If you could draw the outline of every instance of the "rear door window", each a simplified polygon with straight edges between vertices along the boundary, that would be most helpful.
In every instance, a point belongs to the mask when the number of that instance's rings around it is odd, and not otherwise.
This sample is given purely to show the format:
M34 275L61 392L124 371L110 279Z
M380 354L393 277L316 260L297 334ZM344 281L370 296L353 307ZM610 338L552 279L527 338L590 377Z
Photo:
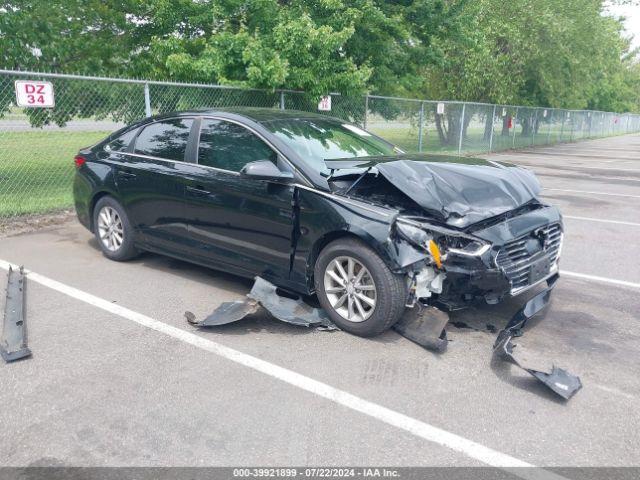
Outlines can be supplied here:
M277 165L277 154L261 139L251 131L240 125L230 122L220 120L202 119L198 156L198 164L231 171L239 172L246 163L261 160L268 160Z
M136 139L135 148L135 153L145 155L171 160L184 161L187 144L193 120L189 118L176 118L153 123L143 128Z

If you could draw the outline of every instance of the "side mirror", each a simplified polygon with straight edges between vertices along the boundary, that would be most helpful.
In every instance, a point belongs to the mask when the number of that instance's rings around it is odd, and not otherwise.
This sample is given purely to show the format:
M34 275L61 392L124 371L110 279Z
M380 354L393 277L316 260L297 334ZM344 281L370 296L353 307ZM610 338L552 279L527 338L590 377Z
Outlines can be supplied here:
M289 183L293 181L294 177L291 172L284 172L278 169L278 167L269 160L261 160L248 163L240 170L241 177L249 178L259 180L267 180L276 181L282 183Z

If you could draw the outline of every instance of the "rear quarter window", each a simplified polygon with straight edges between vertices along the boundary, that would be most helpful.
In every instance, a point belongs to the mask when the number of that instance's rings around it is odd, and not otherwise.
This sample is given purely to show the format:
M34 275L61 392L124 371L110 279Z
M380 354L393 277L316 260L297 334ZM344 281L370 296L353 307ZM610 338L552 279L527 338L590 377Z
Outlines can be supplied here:
M139 128L134 128L130 130L119 136L107 143L106 148L108 151L123 152L127 150L131 142L134 138Z

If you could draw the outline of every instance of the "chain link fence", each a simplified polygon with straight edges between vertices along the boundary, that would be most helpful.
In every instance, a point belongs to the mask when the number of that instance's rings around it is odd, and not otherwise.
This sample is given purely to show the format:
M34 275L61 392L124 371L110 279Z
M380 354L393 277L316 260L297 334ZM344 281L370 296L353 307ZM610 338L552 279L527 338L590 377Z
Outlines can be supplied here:
M74 170L73 158L79 149L96 143L115 130L147 116L187 109L246 106L318 112L318 99L302 92L283 90L270 91L222 86L106 78L0 70L0 218L67 208L72 205L71 184ZM640 131L640 115L590 111L579 111L459 102L444 102L376 96L353 97L331 94L331 111L321 112L358 124L388 140L408 152L439 152L453 154L468 154L506 150L624 134ZM54 86L55 106L48 108L21 108L16 105L15 80L48 81Z

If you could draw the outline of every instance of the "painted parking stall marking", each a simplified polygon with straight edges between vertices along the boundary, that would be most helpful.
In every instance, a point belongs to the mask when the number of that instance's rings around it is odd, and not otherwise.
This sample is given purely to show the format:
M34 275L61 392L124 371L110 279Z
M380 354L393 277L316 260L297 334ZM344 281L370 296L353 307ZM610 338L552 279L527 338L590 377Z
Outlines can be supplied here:
M583 221L603 223L630 226L640 227L640 223L631 222L615 220L603 219L589 217L575 216L567 215L563 215L564 220L565 219L578 220Z
M545 191L558 191L563 192L583 194L590 195L595 195L614 196L630 198L640 198L640 195L622 194L616 193L602 192L588 191L568 189L548 188L544 188Z
M566 276L586 280L597 282L632 288L636 289L640 289L640 283L626 281L593 275L585 274L563 270L561 270L559 274Z

